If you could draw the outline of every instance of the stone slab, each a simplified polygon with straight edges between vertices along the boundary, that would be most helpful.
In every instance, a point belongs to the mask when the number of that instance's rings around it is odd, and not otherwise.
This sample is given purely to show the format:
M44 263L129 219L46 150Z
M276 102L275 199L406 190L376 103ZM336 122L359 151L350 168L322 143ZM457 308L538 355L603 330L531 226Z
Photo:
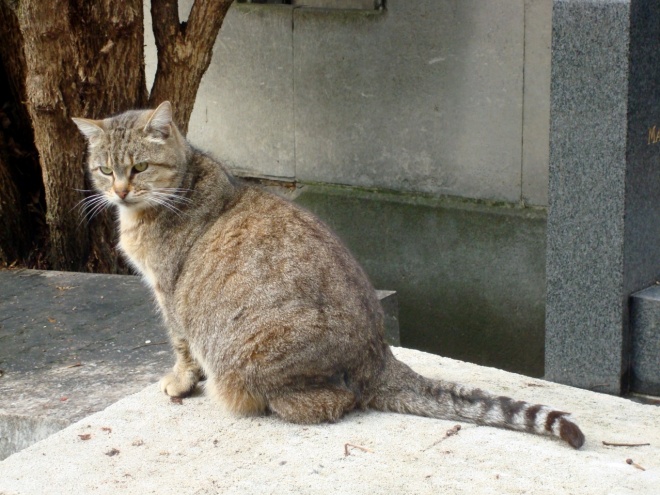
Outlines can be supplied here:
M398 308L398 299L396 291L377 291L377 293L385 314L385 333L386 341L391 345L400 346L400 334Z
M188 132L192 142L226 162L238 173L249 176L307 180L406 191L545 205L547 201L548 133L551 0L499 0L491 2L476 0L388 0L385 10L372 10L378 2L362 0L314 0L314 5L367 5L371 10L314 9L306 7L235 2L230 9L215 46L213 59L199 89ZM146 74L149 86L155 73L156 59L148 1L145 5ZM186 19L193 0L179 1L180 20Z
M166 332L161 324L149 292L137 277L23 270L19 271L0 270L0 395L0 459L32 443L157 381L174 363Z
M660 396L660 286L655 285L632 295L631 300L632 355L631 363L632 373L632 388L638 393Z
M446 438L446 434L457 422L369 411L351 414L337 423L312 426L287 424L274 417L237 418L226 413L206 396L195 396L174 404L153 385L0 462L0 493L10 495L72 494L213 494L311 494L332 493L364 495L403 493L425 494L490 495L528 493L547 495L578 493L582 495L656 495L660 481L660 408L563 386L406 349L394 349L397 356L419 372L432 377L455 380L534 402L545 402L573 412L588 440L579 452L558 441L534 435L463 423L458 434ZM601 442L651 443L641 447L609 447ZM646 471L625 462L629 457Z
M259 176L292 178L300 169L302 179L518 202L521 198L521 160L526 160L524 197L534 204L544 204L547 184L547 97L549 49L544 39L549 28L549 9L537 8L550 0L530 0L530 5L510 0L489 3L429 0L414 2L391 1L384 12L372 11L320 12L316 9L276 5L236 4L229 11L214 51L214 59L200 87L189 133L194 142L221 158L238 171ZM147 71L152 79L155 68L155 52L147 22ZM530 80L523 122L523 72ZM180 2L181 18L185 19L190 2Z
M524 0L525 16L525 38L522 141L522 199L526 204L547 206L548 202L548 181L550 106L550 78L552 26L552 0Z
M345 9L372 10L372 11L382 7L383 0L291 0L291 5L298 7L333 9Z
M630 380L629 295L650 285L660 276L660 203L656 188L660 181L660 146L649 141L649 128L660 123L660 79L656 75L660 62L660 4L651 0L621 1L559 0L554 2L553 21L550 170L547 265L546 378L581 387L617 394L629 390Z

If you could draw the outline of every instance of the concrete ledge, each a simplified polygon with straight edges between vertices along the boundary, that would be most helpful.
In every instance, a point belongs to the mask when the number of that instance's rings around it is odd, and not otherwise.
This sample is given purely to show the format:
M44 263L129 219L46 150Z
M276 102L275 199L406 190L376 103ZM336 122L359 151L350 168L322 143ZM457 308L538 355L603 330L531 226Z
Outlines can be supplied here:
M396 291L378 290L376 292L383 308L385 319L385 340L391 345L400 346L400 333L398 311L398 299Z
M612 397L405 349L395 349L397 356L425 375L468 383L530 401L547 403L573 412L587 436L587 443L579 452L549 438L463 423L459 434L444 438L454 422L375 412L353 413L337 424L314 426L291 425L272 417L238 418L228 415L206 396L196 396L175 404L152 386L111 406L0 462L0 493L13 495L86 493L91 494L157 494L342 493L361 494L400 493L505 494L518 493L549 494L578 493L586 495L657 494L660 481L660 408ZM651 444L638 447L607 447L601 441ZM625 462L631 457L644 471Z
M50 436L56 432L68 426L71 422L64 419L40 416L19 415L7 414L0 411L0 460L5 459L6 457Z
M660 286L656 285L633 294L631 298L630 316L631 320L632 344L632 390L643 394L660 395L660 358L658 354L660 347Z

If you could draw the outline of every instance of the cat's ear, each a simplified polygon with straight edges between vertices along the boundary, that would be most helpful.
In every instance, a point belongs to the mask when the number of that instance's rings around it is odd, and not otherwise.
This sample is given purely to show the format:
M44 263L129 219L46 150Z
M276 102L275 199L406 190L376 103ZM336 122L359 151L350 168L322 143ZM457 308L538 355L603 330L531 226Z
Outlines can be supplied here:
M103 124L102 121L80 118L72 118L73 122L77 125L81 133L90 141L101 136L104 132Z
M153 112L144 128L144 132L151 137L160 140L166 139L171 135L172 117L172 109L170 101L163 101Z

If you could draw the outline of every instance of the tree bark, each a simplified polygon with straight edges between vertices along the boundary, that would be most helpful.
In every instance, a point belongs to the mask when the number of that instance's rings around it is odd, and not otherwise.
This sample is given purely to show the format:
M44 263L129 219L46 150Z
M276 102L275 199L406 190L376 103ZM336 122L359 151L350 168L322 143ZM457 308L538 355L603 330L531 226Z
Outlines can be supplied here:
M46 220L49 228L50 264L55 269L80 270L89 265L101 271L116 271L120 268L114 246L114 230L107 214L98 215L89 228L81 221L80 210L76 206L81 198L80 192L87 189L83 160L85 144L69 117L81 115L99 117L144 104L146 100L144 72L142 5L140 0L117 2L110 0L53 0L46 2L39 0L23 0L16 13L24 41L26 103L33 125L36 146L39 152L47 206Z
M195 0L187 22L180 23L178 13L178 2L174 0L151 0L151 10L153 27L158 56L157 72L149 100L150 107L155 107L163 101L168 100L173 103L174 121L185 136L187 132L189 119L192 112L196 96L202 77L210 63L214 44L227 12L234 0Z
M145 107L147 100L147 94L144 66L144 32L142 0L126 0L119 2L112 0L70 0L75 7L76 14L70 19L78 56L78 98L83 107L74 111L72 103L67 118L68 128L73 130L77 142L85 143L69 117L78 116L101 118L133 108ZM89 271L117 273L124 273L128 271L116 248L117 238L114 218L110 211L105 211L89 224L90 245L86 266ZM82 153L77 159L83 163ZM87 190L92 187L86 182Z
M16 17L12 15L4 2L0 0L0 96L0 158L0 263L7 265L26 258L30 237L34 236L25 206L31 196L38 196L42 188L40 179L36 182L36 186L30 187L30 177L39 172L38 164L30 160L30 153L19 150L20 145L13 141L12 134L30 134L23 139L29 147L33 141L28 115L23 105L19 103L24 97L24 88L23 81L25 69L22 47L23 42ZM21 176L26 179L20 184L18 180Z
M26 64L26 103L33 125L36 146L39 152L46 197L50 247L50 262L55 269L82 270L89 247L89 238L77 231L74 190L81 190L85 188L82 164L79 158L84 152L83 144L76 139L72 129L67 129L67 104L75 100L77 92L72 74L78 66L74 42L68 23L71 13L68 3L64 0L55 0L47 4L33 0L25 0L18 9L17 14L24 41L23 46Z
M24 213L21 207L20 194L18 189L11 175L10 170L5 159L5 141L2 132L0 132L0 190L2 193L0 196L0 264L7 265L14 263L19 259L27 244L23 236L21 227L24 223Z

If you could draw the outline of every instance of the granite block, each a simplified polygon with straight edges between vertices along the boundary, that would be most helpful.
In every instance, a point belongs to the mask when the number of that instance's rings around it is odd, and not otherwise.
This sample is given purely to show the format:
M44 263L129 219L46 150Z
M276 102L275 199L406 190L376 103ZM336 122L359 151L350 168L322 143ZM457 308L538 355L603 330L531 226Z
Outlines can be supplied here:
M637 393L660 396L660 286L655 285L632 295L631 300L632 354L631 364L632 386Z
M384 311L385 317L385 337L388 344L395 346L400 346L400 335L398 311L398 300L396 291L386 291L378 290L377 294Z
M553 13L549 205L548 222L546 334L546 378L579 387L617 394L628 390L630 385L630 351L629 298L632 293L650 285L660 276L660 196L656 193L660 179L660 146L650 140L650 130L660 125L660 84L656 75L660 50L660 4L646 0L626 2L562 0L554 2Z

